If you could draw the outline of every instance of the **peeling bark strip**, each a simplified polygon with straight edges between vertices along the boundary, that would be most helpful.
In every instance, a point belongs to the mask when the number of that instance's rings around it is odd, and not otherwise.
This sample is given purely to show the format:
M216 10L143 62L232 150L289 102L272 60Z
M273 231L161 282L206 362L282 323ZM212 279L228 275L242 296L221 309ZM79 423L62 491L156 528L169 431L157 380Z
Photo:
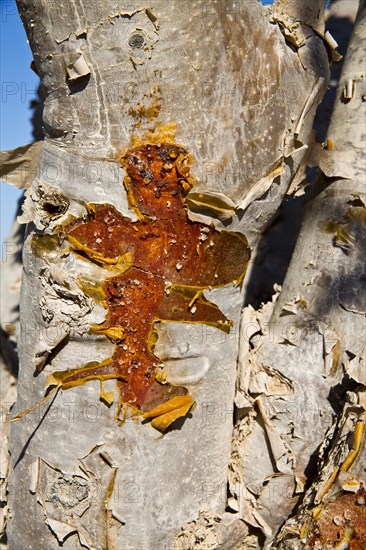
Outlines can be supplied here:
M242 283L250 255L246 239L240 234L216 230L212 227L188 219L185 204L185 196L193 184L188 163L188 154L182 147L168 143L155 145L147 144L128 150L120 160L127 173L124 183L128 194L130 205L139 219L136 223L123 216L111 205L87 204L87 215L57 228L55 245L66 237L72 251L88 261L103 267L112 267L118 274L101 283L84 278L79 279L85 293L103 304L108 310L106 322L91 327L90 332L110 339L116 346L113 356L99 363L94 361L76 369L55 372L48 377L48 386L58 386L65 390L92 380L101 381L101 399L108 404L113 404L113 394L105 394L103 381L116 378L120 396L119 413L124 403L138 410L146 411L144 418L154 418L151 425L163 432L177 418L186 415L194 403L185 387L175 387L165 383L165 375L153 350L158 337L153 325L164 320L188 323L206 323L229 333L232 322L204 295L204 291L232 284L238 285ZM42 236L36 240L42 247Z

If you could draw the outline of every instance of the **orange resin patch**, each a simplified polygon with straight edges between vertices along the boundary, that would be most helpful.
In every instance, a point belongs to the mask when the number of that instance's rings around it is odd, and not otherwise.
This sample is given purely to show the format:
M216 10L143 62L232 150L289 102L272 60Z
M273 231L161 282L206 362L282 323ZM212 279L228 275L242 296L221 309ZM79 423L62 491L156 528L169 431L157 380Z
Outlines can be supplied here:
M188 155L185 149L175 144L163 143L161 145L147 144L128 150L120 160L127 174L124 183L128 193L129 203L137 215L139 221L133 222L108 204L87 205L88 213L87 219L77 219L62 229L73 251L88 261L105 266L120 266L120 274L107 279L100 284L99 294L107 310L106 321L101 325L92 327L91 332L105 335L115 343L115 351L111 359L99 364L91 364L67 373L54 373L54 379L59 379L63 388L89 381L91 373L94 379L116 378L120 396L120 404L127 403L139 410L148 411L177 396L187 395L187 389L160 383L156 379L159 361L154 354L154 344L158 338L153 325L160 321L209 324L229 332L231 323L217 306L209 302L202 294L204 290L235 283L241 284L251 254L245 237L240 234L217 230L212 227L188 219L184 198L192 186ZM84 285L84 291L95 297L91 289Z
M321 508L321 512L318 518L312 526L311 533L307 541L307 548L346 548L350 550L364 550L366 547L366 493L363 487L355 493L341 493L330 502Z

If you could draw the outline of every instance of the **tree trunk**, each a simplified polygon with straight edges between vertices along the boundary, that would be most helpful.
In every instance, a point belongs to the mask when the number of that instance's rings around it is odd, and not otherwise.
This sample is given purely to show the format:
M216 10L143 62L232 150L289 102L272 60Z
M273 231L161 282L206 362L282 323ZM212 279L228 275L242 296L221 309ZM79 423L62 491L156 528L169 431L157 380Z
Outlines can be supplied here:
M366 509L363 505L365 477L363 468L365 457L362 441L365 413L365 293L364 282L365 216L366 200L364 182L365 152L365 107L363 62L365 50L365 2L361 6L341 77L325 150L318 146L314 155L324 175L318 183L318 195L307 207L305 218L282 291L274 305L267 305L258 313L249 307L242 313L242 342L240 360L242 371L237 402L242 409L241 418L235 428L231 481L231 491L237 496L239 510L246 520L261 530L269 543L301 498L301 505L295 517L286 522L272 548L308 548L317 541L321 548L352 541L356 548L363 548L366 543ZM350 521L344 520L348 510Z
M252 527L261 526L258 513L254 522L245 509L234 485L227 494L229 463L245 486L249 474L230 457L234 418L234 399L241 415L234 433L234 451L243 439L243 409L254 408L241 368L236 400L237 361L243 366L243 323L240 319L244 288L241 282L249 249L253 249L304 161L315 110L326 87L329 71L323 20L324 2L296 3L286 16L286 2L276 2L273 13L258 2L158 0L151 6L143 2L59 3L18 1L45 94L44 122L45 142L40 152L38 168L28 189L22 220L29 223L24 248L24 270L22 283L19 396L16 408L20 421L11 425L12 474L9 481L11 515L8 532L10 550L42 549L115 548L234 548L260 544ZM136 406L119 411L122 381L106 365L110 357L123 357L122 325L111 326L113 296L122 302L122 293L105 295L112 279L133 272L149 281L157 274L142 263L136 268L137 241L131 228L139 232L139 223L152 224L144 241L154 238L166 222L153 211L153 202L166 192L153 171L165 154L172 155L160 171L165 186L171 170L180 177L164 207L175 211L180 196L184 205L172 227L183 229L174 240L182 247L182 262L176 261L174 275L181 282L175 285L165 271L166 291L156 307L147 343L138 324L136 348L144 344L162 365L154 371L160 405L165 389L183 388L196 404L162 435L164 421L154 408L151 423L130 412L147 411L146 401L123 400ZM280 474L293 479L293 454L297 459L296 474L299 487L306 460L296 456L303 447L290 448L276 436L282 447L277 457L263 443L259 477L265 472L264 463L274 462ZM140 259L164 269L168 264L163 250L141 245ZM135 174L147 160L147 150L159 157L144 174L145 186L137 203ZM211 283L201 257L210 258L210 242L217 259ZM274 375L273 381L289 396L296 382ZM59 385L53 398L32 409L45 395L48 380ZM147 299L137 302L135 288L131 305L141 309L140 325L144 318ZM99 223L100 237L90 240L89 228ZM191 228L200 229L198 241L189 241ZM99 362L98 375L85 368L91 362ZM325 430L322 423L314 436L314 444ZM263 400L256 400L266 426ZM136 279L123 289L141 286L141 279ZM150 181L154 182L153 194L146 199ZM281 518L290 512L290 507L280 507ZM276 517L268 536L281 524ZM264 364L265 376L271 376L271 365ZM67 369L79 369L76 381ZM172 308L173 300L188 307ZM123 242L127 253L117 253ZM147 386L148 371L140 389Z
M320 180L324 190L318 195L305 219L303 236L299 245L315 252L312 277L307 294L313 303L307 312L318 327L323 326L324 387L329 393L322 398L318 388L319 412L329 404L333 407L332 422L325 417L316 418L316 423L323 426L323 433L318 440L319 452L316 457L317 471L295 516L285 523L277 540L277 548L299 548L299 540L325 545L329 544L363 548L366 544L365 468L366 464L365 441L366 395L365 345L366 323L365 257L366 233L365 153L365 120L366 116L364 63L366 47L366 5L364 0L360 4L357 18L340 81L334 110L328 132L328 150L321 151L317 160L325 176ZM314 363L320 373L322 361L315 362L316 346L315 340L311 350L314 355ZM310 227L322 229L316 234L311 235ZM321 290L325 281L327 290Z
M5 421L11 406L15 403L17 396L18 359L16 345L19 330L19 300L22 266L21 257L22 245L24 237L24 226L20 226L16 221L3 247L3 251L0 267L0 280L1 296L6 298L1 300L0 316L1 320L0 380L1 426L0 473L0 536L4 534L8 515L7 496L7 482L10 459L8 445L9 424ZM4 548L0 543L1 550Z

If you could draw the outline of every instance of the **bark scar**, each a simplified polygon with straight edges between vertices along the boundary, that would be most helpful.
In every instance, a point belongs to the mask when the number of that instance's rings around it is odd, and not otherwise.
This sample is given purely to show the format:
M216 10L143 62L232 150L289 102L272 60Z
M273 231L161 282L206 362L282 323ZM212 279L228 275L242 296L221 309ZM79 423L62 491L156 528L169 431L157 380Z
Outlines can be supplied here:
M114 355L101 363L94 362L72 370L55 372L49 377L48 386L55 385L65 389L93 380L116 379L119 395L119 406L127 404L144 413L146 418L152 419L153 426L163 432L177 418L186 415L194 402L185 387L166 384L159 376L159 361L154 354L154 346L158 337L154 324L164 321L207 324L228 332L232 323L215 304L211 303L204 295L205 290L242 282L250 256L250 251L245 237L241 234L224 231L188 219L185 198L194 183L189 169L190 159L188 152L176 143L146 144L127 150L119 160L127 173L124 182L130 205L139 219L135 223L121 214L110 204L88 204L86 218L78 218L60 228L69 243L72 252L86 261L111 269L114 275L97 284L79 279L84 292L103 304L108 311L105 323L91 326L90 332L108 337L115 345ZM113 397L102 389L101 398L110 405Z

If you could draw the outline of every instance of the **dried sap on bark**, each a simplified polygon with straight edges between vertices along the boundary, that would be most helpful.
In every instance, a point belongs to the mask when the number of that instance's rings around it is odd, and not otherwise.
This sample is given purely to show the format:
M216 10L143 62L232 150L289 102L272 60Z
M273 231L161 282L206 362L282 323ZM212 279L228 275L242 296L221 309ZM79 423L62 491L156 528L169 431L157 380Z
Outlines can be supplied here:
M121 214L110 204L89 204L87 218L75 220L62 229L73 251L87 261L112 268L114 275L101 282L98 288L81 281L83 291L94 297L99 296L107 310L106 321L101 325L92 326L91 332L105 335L115 343L115 351L112 357L99 366L95 364L68 373L54 373L63 387L82 383L91 377L103 380L115 376L120 394L120 404L127 403L142 411L148 411L173 398L187 394L187 388L164 384L157 380L159 360L154 354L154 345L158 337L153 325L160 321L208 324L228 332L232 323L218 307L205 298L203 290L242 282L250 255L248 244L243 235L224 231L188 219L185 198L194 183L189 169L190 157L183 147L173 144L143 144L129 150L119 159L126 172L124 183L130 205L139 219L134 222Z
M366 546L366 491L362 488L355 493L347 493L338 495L334 500L323 507L317 519L314 523L311 530L312 532L307 542L309 548L348 548L352 550L363 550Z

